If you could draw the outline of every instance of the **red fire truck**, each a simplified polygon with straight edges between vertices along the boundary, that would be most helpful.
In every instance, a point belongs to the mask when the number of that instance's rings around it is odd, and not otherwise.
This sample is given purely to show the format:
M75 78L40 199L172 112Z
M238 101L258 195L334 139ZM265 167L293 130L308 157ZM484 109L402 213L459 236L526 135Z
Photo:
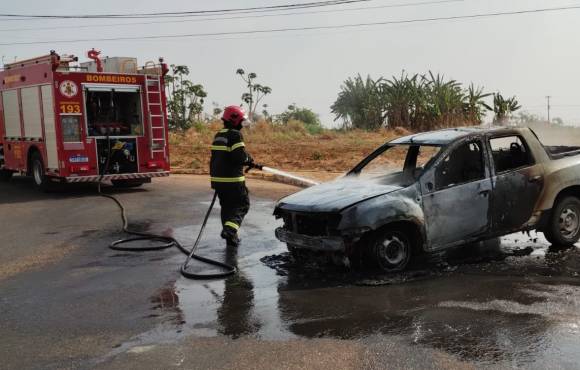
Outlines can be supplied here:
M170 171L167 138L168 133L164 76L169 70L161 58L158 64L150 62L140 69L135 58L99 58L99 52L93 49L88 54L90 61L78 64L78 58L70 55L59 55L53 51L47 56L6 64L0 73L0 179L7 180L15 173L31 175L38 187L45 188L54 183L94 182L101 179L110 180L115 186L137 186L150 181L152 177L168 176Z

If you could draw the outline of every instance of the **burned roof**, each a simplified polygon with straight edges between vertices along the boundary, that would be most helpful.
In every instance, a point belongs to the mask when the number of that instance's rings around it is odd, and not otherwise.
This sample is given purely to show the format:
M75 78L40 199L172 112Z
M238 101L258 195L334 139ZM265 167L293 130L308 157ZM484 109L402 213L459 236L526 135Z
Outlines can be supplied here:
M474 126L472 127L462 127L438 130L410 135L398 138L388 143L393 144L409 144L432 145L441 146L446 145L459 138L472 134L494 131L494 132L503 130L514 129L514 127L497 127L499 126L492 127Z

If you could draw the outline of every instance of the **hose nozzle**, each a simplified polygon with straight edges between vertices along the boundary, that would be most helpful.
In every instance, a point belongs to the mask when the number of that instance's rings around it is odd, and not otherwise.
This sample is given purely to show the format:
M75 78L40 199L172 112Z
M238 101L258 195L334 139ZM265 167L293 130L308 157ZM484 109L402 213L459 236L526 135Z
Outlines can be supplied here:
M263 170L263 168L264 166L259 164L253 163L249 163L246 168L245 173L247 173L251 170L254 169Z

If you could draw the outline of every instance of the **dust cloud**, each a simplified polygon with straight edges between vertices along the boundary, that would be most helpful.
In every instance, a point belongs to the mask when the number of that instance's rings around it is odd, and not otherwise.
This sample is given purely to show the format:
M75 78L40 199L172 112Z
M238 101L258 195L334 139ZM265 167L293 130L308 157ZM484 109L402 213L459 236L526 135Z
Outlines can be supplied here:
M562 126L540 122L530 123L524 125L530 127L537 135L542 143L542 144L550 146L580 146L580 128L567 126Z

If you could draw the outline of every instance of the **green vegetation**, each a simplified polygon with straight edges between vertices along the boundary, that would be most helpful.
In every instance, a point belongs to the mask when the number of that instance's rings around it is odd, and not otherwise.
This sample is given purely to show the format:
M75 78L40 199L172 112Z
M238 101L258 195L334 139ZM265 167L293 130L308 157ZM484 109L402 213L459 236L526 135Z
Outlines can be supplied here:
M343 84L337 99L331 108L337 120L342 120L344 127L371 130L381 127L401 127L413 131L423 131L446 127L480 124L488 111L494 110L497 122L502 122L520 107L515 98L505 99L498 93L494 94L494 108L490 107L484 100L493 94L483 92L483 88L471 84L466 88L458 81L430 72L424 75L415 74L411 76L404 72L400 76L389 79L381 78L374 80L369 76L363 78L359 75L353 78L348 78Z
M337 119L342 121L342 129L376 130L380 128L401 129L412 132L432 130L440 128L482 124L487 112L491 111L495 114L494 123L505 124L520 107L515 97L505 98L499 92L494 94L486 93L484 89L473 84L466 86L457 81L432 72L422 75L410 75L404 72L398 77L373 79L368 75L365 79L360 75L345 80L336 100L330 107ZM213 121L218 120L222 112L222 107L215 101L210 114L203 115L203 105L207 94L202 85L193 83L187 79L189 68L183 65L171 65L171 74L166 76L168 98L169 126L172 131L184 131L194 126L199 129ZM318 115L310 109L292 104L282 113L276 114L269 112L268 105L261 103L265 96L273 92L270 87L257 83L257 74L240 68L235 73L240 76L248 90L241 95L242 103L247 105L249 118L255 123L262 120L273 125L292 126L297 130L312 135L317 135L324 132ZM489 106L486 100L493 95L493 105ZM261 112L256 111L261 106Z
M331 107L332 113L336 114L336 119L342 119L344 128L356 128L370 130L378 128L384 125L386 117L384 117L384 103L381 98L381 94L379 88L379 83L374 81L369 75L365 80L359 75L354 78L348 78L343 84L337 100Z
M260 102L264 97L272 92L272 90L270 87L259 84L255 82L258 74L251 72L247 74L244 70L240 68L236 72L242 79L246 83L248 90L248 92L242 94L241 100L246 103L248 107L248 115L252 121L256 121L256 110Z
M274 117L274 121L286 125L291 121L297 121L303 124L304 128L311 134L317 134L321 133L323 129L318 115L309 108L295 106L297 104L293 104L288 106L287 110L280 114Z
M203 110L204 99L208 95L201 84L195 84L186 78L190 72L188 67L184 65L171 65L171 74L165 75L166 90L168 94L167 104L169 116L169 128L172 130L188 130L196 120L200 121Z
M520 109L521 107L515 97L508 98L504 98L499 92L494 95L494 105L493 110L495 114L494 123L501 124L505 124L510 117L512 113Z

